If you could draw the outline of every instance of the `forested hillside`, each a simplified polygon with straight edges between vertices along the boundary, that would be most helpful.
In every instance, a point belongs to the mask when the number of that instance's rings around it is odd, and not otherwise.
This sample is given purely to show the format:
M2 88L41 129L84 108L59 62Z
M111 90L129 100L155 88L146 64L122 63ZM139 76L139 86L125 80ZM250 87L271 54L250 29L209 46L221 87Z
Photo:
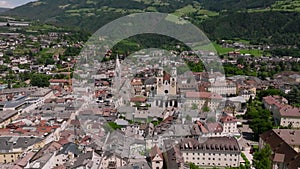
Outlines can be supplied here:
M235 38L246 39L252 41L252 43L265 43L285 45L300 45L300 13L296 12L287 12L270 11L266 12L235 12L233 13L229 12L214 18L206 21L200 24L204 31L208 34L210 38L215 39L231 39Z
M204 0L125 0L61 0L57 1L51 0L41 0L39 1L30 3L6 12L5 15L15 15L37 20L40 22L44 22L67 27L78 28L92 33L108 22L125 15L138 12L151 12L155 11L167 13L172 13L184 17L202 29L207 34L210 39L231 39L236 38L248 40L250 43L257 44L287 45L292 47L299 46L300 40L300 0Z
M205 8L215 11L228 10L233 11L245 9L258 8L267 8L269 7L277 1L279 0L200 0Z

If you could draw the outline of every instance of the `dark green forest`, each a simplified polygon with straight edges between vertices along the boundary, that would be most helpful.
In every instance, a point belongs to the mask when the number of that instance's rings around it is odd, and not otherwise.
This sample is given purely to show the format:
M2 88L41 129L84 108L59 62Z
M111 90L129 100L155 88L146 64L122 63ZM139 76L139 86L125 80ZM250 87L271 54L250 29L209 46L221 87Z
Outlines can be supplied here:
M213 40L230 39L235 39L237 38L249 41L252 44L268 45L272 46L272 50L268 52L276 56L291 56L300 57L300 13L296 9L286 10L286 7L279 7L275 9L274 5L278 0L208 0L186 0L182 1L174 0L165 0L157 1L151 0L143 1L127 0L129 1L117 0L62 0L58 1L48 0L42 0L37 2L33 2L6 12L3 15L20 16L37 20L42 23L49 23L54 25L80 29L90 33L94 32L107 23L119 17L138 12L152 12L154 11L166 13L172 13L188 5L192 6L197 11L185 11L186 18L205 32L209 39ZM200 13L201 9L217 13L217 15L210 16L206 16ZM159 42L170 43L165 39L161 39L158 36ZM153 46L156 42L151 39L150 42L154 42Z
M245 39L250 41L254 44L264 44L262 43L281 45L295 45L300 46L300 13L296 12L276 12L278 11L271 12L266 12L228 12L215 18L210 19L202 23L199 23L199 25L208 35L212 39L232 39L236 38Z

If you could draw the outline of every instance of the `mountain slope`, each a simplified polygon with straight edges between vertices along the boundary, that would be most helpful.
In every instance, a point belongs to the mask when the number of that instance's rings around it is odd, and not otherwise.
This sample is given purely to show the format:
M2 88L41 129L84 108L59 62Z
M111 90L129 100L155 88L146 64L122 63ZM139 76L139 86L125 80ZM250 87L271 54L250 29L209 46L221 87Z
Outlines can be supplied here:
M209 9L210 10L218 11L225 10L229 10L233 11L247 9L267 8L269 7L277 1L279 0L200 0L205 8Z
M240 12L230 13L224 14L213 19L205 21L201 24L202 29L208 34L210 38L215 39L233 39L235 38L246 39L255 43L263 43L283 45L295 45L300 46L300 12L291 12L269 11L265 12Z
M7 11L11 9L9 8L1 8L0 6L0 13L6 12Z
M43 22L52 23L61 25L74 26L78 26L89 31L94 31L106 23L111 21L121 16L137 12L149 12L156 11L160 12L169 13L173 12L177 9L181 8L193 2L193 0L159 0L161 1L153 0L86 0L61 0L57 1L49 0L39 0L41 1L34 2L18 7L7 12L4 14L26 17L30 19L37 19Z
M74 28L75 27L91 32L98 30L102 26L111 21L122 16L138 12L150 12L155 11L167 13L174 13L183 17L188 16L189 20L206 32L210 39L230 39L237 38L246 39L254 43L263 43L281 45L300 46L300 26L299 28L300 16L299 10L300 0L207 0L116 0L41 0L39 1L30 3L3 13L9 15L15 15L32 19L37 19L40 21Z

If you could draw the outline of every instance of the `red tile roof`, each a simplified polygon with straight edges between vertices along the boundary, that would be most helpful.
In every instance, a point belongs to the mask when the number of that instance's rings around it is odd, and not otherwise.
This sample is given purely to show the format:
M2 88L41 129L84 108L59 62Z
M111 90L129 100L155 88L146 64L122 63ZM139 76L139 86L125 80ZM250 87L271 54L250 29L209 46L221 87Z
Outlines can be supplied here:
M207 123L207 127L210 132L214 132L214 133L218 132L222 132L223 130L222 126L218 123Z
M132 102L146 102L147 98L139 96L137 96L132 98L129 100Z
M168 73L164 71L163 80L163 81L167 81L165 80L170 81L171 75Z
M280 115L286 117L296 117L300 118L300 108L295 108L297 107L293 108L289 107L285 107L281 109L280 110Z
M150 156L153 161L154 157L158 154L163 160L163 155L161 151L157 145L155 145L150 151Z
M226 116L222 116L220 120L220 122L225 123L226 122L230 123L231 122L236 122L237 121L236 118L228 115L224 115Z
M52 83L67 83L70 81L66 79L50 79L49 82Z

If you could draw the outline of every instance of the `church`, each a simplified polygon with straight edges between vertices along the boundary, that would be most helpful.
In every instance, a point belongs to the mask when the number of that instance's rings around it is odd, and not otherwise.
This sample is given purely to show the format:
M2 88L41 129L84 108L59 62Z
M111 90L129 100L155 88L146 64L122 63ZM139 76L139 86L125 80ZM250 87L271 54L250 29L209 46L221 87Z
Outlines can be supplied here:
M152 102L151 105L165 108L170 107L178 107L178 97L179 99L177 88L177 72L176 67L173 67L170 73L167 72L162 70L159 71L157 76L156 79L156 84L155 93L152 98Z

